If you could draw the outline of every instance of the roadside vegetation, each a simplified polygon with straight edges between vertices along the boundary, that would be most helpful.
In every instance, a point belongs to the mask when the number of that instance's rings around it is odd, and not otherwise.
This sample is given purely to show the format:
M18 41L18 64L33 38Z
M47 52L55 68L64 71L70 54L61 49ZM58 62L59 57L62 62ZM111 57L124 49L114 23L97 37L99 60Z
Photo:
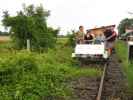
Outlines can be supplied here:
M133 92L133 64L128 61L128 48L127 44L123 41L121 41L119 40L116 45L117 54L121 63L122 64L124 73L128 82L128 92L129 90L132 94Z
M52 49L48 49L47 51L43 53L33 52L28 52L24 50L14 51L13 52L9 49L6 48L10 47L10 43L2 43L0 48L1 48L5 49L0 53L0 99L3 100L36 100L43 99L45 100L54 98L55 99L60 100L58 99L70 100L71 95L71 90L69 82L74 79L87 76L88 77L99 77L101 73L100 70L92 68L84 69L85 68L80 68L77 61L71 58L71 54L73 50L70 46L68 46L64 45L68 43L66 39L58 39L58 41L56 47Z

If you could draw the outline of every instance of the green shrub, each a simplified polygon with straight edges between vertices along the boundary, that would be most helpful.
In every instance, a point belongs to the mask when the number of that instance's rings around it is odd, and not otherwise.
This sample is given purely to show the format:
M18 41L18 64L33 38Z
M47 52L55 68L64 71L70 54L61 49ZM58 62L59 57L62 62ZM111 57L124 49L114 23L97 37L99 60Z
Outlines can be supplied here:
M72 46L73 47L74 47L76 42L75 35L76 32L73 31L72 34L68 34L68 45Z
M42 99L40 98L51 96L49 97L58 96L66 96L66 93L68 90L65 83L66 79L64 71L57 67L52 65L53 64L46 64L42 62L39 68L39 64L38 64L40 60L42 61L42 59L38 59L34 58L36 57L36 54L32 54L27 52L23 52L21 53L17 53L17 54L13 56L7 57L0 59L0 89L1 87L0 94L0 98L7 99L7 100L11 98L11 100L15 99L26 100L38 100L39 98ZM67 71L69 71L68 69Z
M34 79L38 80L36 79L38 78L33 76L36 76L36 72L38 72L37 66L34 58L31 54L22 53L18 53L20 54L17 54L13 56L11 54L11 56L0 59L0 87L2 87L2 89L7 90L8 88L11 90L6 91L6 95L4 95L4 91L0 91L0 97L3 98L7 95L10 98L14 98L19 97L19 96L24 94L27 88L26 87L28 86L29 87L33 86L29 83L33 83L35 82ZM26 83L27 81L27 84Z
M76 61L71 58L72 48L64 47L63 48L59 47L61 48L50 49L45 53L40 54L23 51L20 51L16 53L8 53L7 55L3 56L0 57L0 100L36 100L43 99L45 100L54 98L63 98L68 100L71 95L71 89L69 86L68 82L72 79L77 78L82 76L86 76L90 77L94 76L98 76L101 74L100 70L92 69L82 69L76 66Z
M117 54L120 60L121 62L122 60L122 62L124 73L126 76L128 82L129 90L132 91L133 94L133 64L129 63L128 58L128 50L126 45L125 42L121 41L118 41L116 45Z

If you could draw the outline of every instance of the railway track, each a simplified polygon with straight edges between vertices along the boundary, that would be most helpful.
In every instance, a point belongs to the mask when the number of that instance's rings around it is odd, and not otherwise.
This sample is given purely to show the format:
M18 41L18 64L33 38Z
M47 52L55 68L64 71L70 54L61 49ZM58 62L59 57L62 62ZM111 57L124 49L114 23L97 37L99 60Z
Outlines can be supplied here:
M122 73L120 65L117 59L116 55L112 55L109 62L105 64L102 66L103 72L101 77L99 78L91 78L83 77L77 80L78 81L73 81L76 83L73 83L73 88L76 95L75 94L75 99L71 99L74 100L126 100L123 97L123 91L125 86L124 85L124 81L123 83L124 78L123 73Z
M103 86L101 98L100 100L126 100L124 95L125 87L126 89L125 82L125 78L122 71L121 67L117 58L116 55L113 54L111 57L111 58L106 69L105 74Z
M96 99L97 100L101 100L101 99L103 88L104 81L107 68L107 64L105 64L104 67L103 72L100 83L98 93Z

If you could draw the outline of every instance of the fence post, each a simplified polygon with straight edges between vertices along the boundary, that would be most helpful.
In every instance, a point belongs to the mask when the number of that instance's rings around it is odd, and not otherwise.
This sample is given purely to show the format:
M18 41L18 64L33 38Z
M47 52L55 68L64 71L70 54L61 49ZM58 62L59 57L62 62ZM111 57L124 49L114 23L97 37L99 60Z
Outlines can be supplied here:
M30 39L27 39L27 51L30 51Z
M131 61L132 63L133 59L133 42L128 42L128 61L130 62Z

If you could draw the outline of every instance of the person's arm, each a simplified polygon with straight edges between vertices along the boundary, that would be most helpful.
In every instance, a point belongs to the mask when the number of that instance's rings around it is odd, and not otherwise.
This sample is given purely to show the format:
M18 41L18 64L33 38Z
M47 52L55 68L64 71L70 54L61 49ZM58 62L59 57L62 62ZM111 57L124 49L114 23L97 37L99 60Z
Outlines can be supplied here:
M75 34L75 38L77 41L78 37L78 32L76 32Z
M114 37L115 35L116 37L116 32L112 32L114 33L109 37L105 39L108 40Z

